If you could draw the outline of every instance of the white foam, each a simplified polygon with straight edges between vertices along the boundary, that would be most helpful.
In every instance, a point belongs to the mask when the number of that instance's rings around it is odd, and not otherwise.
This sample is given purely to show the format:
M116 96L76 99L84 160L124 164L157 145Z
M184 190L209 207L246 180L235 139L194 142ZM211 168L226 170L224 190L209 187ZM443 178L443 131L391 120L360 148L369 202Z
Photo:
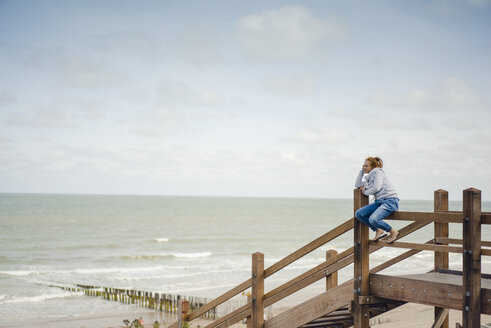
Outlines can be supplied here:
M13 276L25 276L33 274L39 273L39 271L29 270L12 270L8 271L0 271L0 274L3 274Z
M61 293L48 294L44 294L32 296L16 297L16 298L3 301L3 303L27 303L40 302L51 299L62 298L70 297L74 295L81 295L84 293L80 293L60 292Z
M154 240L158 242L168 242L169 240L169 238L162 237L160 238L155 238Z
M196 253L173 253L172 255L177 258L195 258L204 257L208 257L212 255L212 252L198 252Z

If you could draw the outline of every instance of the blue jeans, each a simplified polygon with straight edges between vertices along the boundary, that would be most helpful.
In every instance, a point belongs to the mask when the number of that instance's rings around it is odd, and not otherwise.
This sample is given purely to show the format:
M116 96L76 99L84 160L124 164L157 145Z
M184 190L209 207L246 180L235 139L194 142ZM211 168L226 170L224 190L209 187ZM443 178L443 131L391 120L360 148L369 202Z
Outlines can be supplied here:
M360 221L368 226L374 231L375 231L379 228L389 233L392 227L384 221L382 221L392 213L398 210L399 205L398 204L399 199L397 198L376 199L374 203L365 206L357 210L355 214L356 218Z

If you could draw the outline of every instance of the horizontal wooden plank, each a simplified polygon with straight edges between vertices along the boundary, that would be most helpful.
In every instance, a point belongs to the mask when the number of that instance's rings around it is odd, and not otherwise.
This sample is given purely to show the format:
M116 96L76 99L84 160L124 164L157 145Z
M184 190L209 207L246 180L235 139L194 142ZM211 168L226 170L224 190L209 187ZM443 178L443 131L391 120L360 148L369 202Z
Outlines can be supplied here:
M456 239L450 238L438 237L435 239L436 243L447 244L455 244L462 245L463 242L462 239ZM481 241L481 247L491 247L491 241Z
M491 256L491 249L482 249L481 251L481 255L486 256Z
M374 274L370 274L370 294L378 297L387 298L399 301L409 302L460 310L462 309L462 286L432 281L426 281L386 275Z
M463 215L462 212L449 212L445 211L439 212L419 212L401 211L397 211L390 215L387 219L392 220L418 221L426 221L428 220L433 222L452 223L462 223L463 219Z
M438 245L424 244L405 242L394 242L390 244L384 240L380 240L376 242L370 241L370 245L378 244L382 244L384 246L388 247L401 248L405 248L417 250L423 250L434 251L454 253L462 253L463 251L462 247L454 246Z
M487 225L491 224L491 213L481 213L481 224L485 224Z

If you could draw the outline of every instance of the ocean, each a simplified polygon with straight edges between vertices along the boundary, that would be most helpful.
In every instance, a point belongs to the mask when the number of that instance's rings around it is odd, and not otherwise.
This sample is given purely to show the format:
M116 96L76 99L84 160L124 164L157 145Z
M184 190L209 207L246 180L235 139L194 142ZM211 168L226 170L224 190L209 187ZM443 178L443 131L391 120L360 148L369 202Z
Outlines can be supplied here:
M0 327L23 320L55 319L97 315L134 313L136 306L109 301L54 287L80 284L213 298L249 278L251 269L251 253L264 252L267 267L350 218L353 212L351 199L309 199L206 197L17 194L0 194ZM265 280L266 291L295 277L325 260L325 252L329 249L340 251L352 246L353 239L351 231ZM383 272L392 273L425 272L432 268L434 255L430 252L423 252ZM302 292L293 295L281 302L278 306L290 306L325 290L325 282L320 281ZM433 201L404 201L400 202L400 211L433 211ZM405 250L388 248L371 254L371 267ZM403 240L423 242L432 238L433 230L431 225ZM349 279L353 270L351 266L340 271L340 282ZM461 238L461 226L451 224L451 238ZM458 268L461 256L451 254L451 268ZM450 210L461 210L462 202L450 201ZM483 241L491 235L490 227L484 227L482 233ZM483 271L490 267L490 257L483 257ZM491 202L483 202L482 211L491 211ZM390 223L400 228L408 223L398 221Z

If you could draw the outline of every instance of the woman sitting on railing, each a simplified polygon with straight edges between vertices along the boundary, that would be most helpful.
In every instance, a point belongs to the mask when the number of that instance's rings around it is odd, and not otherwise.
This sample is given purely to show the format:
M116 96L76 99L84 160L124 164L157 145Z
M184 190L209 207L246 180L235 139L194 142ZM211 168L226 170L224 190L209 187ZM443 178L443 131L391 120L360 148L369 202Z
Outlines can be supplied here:
M361 170L356 178L355 187L362 190L362 193L368 196L373 194L375 199L374 203L365 206L357 210L355 215L358 220L369 226L372 230L376 232L375 237L372 241L377 241L387 236L389 232L388 244L396 240L399 233L383 220L392 213L398 210L398 203L399 199L396 191L382 169L383 165L383 161L378 157L368 157L365 161ZM364 173L366 176L363 182Z

